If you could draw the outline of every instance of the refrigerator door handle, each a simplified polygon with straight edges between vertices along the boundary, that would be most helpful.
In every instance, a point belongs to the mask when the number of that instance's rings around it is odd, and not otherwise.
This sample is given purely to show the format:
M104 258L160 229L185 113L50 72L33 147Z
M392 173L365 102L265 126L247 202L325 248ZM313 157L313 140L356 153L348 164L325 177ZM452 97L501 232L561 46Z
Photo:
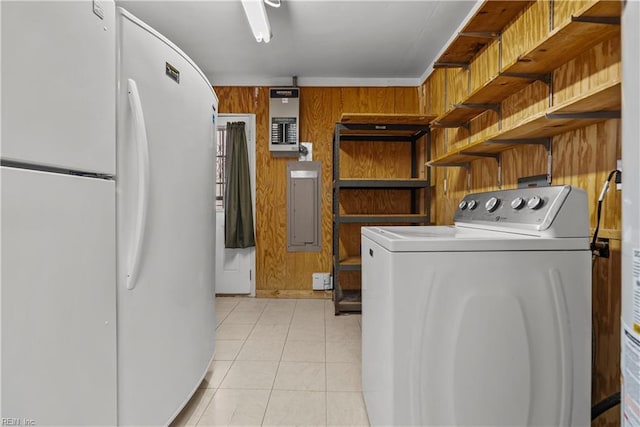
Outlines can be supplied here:
M128 290L132 290L135 288L140 268L140 261L145 234L146 222L149 194L149 149L143 111L140 97L136 82L132 79L128 79L128 95L129 103L131 108L134 128L134 134L137 146L138 162L138 195L135 227L129 260L127 279L126 285Z

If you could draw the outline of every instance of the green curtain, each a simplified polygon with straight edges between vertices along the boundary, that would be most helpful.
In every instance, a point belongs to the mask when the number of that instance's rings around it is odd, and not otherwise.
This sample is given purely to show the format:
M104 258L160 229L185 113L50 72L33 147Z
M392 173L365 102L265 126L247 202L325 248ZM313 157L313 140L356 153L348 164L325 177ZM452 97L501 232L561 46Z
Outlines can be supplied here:
M226 158L226 187L224 200L225 206L225 248L243 248L255 246L251 193L250 171L248 157L248 152L244 122L227 123Z

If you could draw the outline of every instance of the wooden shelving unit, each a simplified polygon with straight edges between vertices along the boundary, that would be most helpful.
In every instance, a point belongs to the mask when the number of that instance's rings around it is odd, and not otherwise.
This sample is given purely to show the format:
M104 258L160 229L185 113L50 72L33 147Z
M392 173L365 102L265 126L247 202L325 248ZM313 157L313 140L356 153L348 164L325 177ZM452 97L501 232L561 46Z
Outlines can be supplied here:
M621 81L613 81L606 85L596 88L577 97L552 107L541 113L532 116L512 127L504 130L492 136L456 149L427 163L428 166L447 166L457 164L464 164L477 159L480 154L496 154L514 147L520 143L541 138L547 138L578 128L608 119L619 117L621 106Z
M406 115L392 114L386 115L343 114L340 122L336 123L333 150L333 267L334 289L333 296L336 314L352 311L360 311L360 290L343 290L340 284L340 272L361 270L361 254L340 254L340 228L342 224L427 224L430 220L429 210L430 202L430 174L427 169L425 179L419 178L418 144L421 139L425 141L425 152L428 158L430 151L429 123L436 115ZM348 141L366 144L389 143L411 143L411 178L361 178L340 176L340 160L342 143ZM411 212L377 213L364 212L352 213L342 213L340 209L341 190L396 190L409 191L411 196ZM425 190L424 207L418 206L417 190ZM375 211L376 206L371 206L371 212Z
M620 34L619 22L621 11L621 1L602 1L586 6L572 17L567 23L555 29L541 42L521 55L512 63L503 65L499 74L488 80L485 84L474 91L461 103L452 105L445 113L435 119L432 125L440 127L460 127L485 111L492 109L499 111L500 102L536 80L551 82L550 73L559 66L599 43Z

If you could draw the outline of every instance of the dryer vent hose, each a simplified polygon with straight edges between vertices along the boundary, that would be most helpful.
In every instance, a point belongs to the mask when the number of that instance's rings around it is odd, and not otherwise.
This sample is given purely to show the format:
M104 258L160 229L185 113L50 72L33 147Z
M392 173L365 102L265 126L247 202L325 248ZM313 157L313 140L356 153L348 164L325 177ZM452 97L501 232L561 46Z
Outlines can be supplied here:
M620 404L621 397L620 392L616 392L602 400L595 405L591 409L591 419L592 421L605 412L614 407Z
M598 199L597 212L597 216L596 225L592 240L590 247L591 247L592 252L596 250L596 245L600 224L602 205L605 196L609 188L609 184L612 178L616 175L616 182L620 181L621 171L616 169L611 171L608 176L604 183L600 194Z

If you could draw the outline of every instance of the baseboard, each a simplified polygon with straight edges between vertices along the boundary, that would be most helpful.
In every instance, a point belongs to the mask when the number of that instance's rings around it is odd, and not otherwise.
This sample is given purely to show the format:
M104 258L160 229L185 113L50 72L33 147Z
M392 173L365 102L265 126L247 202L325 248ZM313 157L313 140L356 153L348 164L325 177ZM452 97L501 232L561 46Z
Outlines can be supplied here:
M303 299L311 298L320 299L332 299L332 292L330 291L297 290L256 290L256 298L280 298Z

